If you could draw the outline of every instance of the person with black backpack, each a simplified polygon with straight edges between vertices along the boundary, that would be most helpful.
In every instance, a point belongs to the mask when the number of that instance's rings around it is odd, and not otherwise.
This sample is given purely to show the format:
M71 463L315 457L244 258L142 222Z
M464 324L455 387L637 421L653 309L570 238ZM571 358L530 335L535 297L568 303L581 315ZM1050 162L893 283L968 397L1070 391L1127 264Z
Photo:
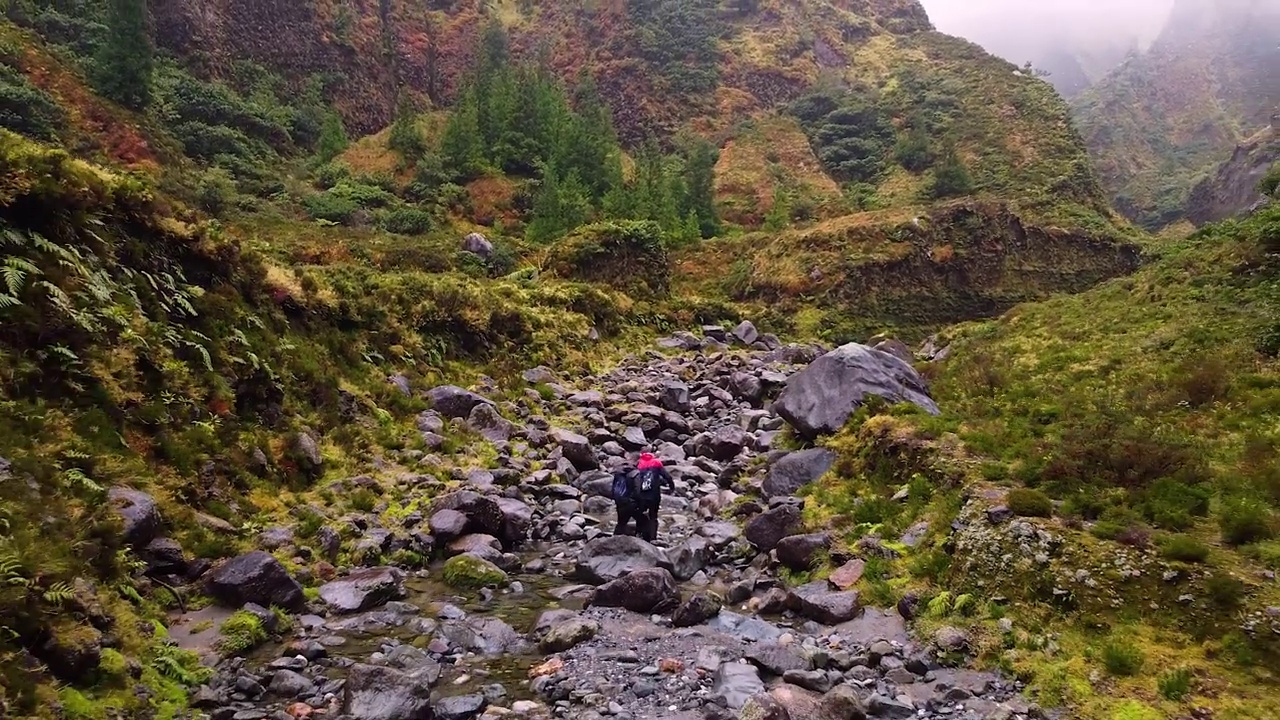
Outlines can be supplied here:
M617 514L617 524L614 531L614 535L629 535L628 526L633 518L636 522L637 534L643 537L645 520L638 503L637 469L629 465L618 469L613 476L612 494Z
M661 490L664 486L674 490L674 482L660 460L647 451L640 456L634 483L639 514L637 521L641 537L651 543L655 541L658 527L658 516L661 499Z

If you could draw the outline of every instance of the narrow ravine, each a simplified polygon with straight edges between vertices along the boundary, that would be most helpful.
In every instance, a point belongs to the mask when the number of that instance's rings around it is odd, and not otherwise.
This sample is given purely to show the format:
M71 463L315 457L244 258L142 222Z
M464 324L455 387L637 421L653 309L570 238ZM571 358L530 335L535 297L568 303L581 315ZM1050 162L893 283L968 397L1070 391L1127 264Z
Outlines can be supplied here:
M860 567L855 559L828 579L788 588L780 578L778 558L793 566L825 548L823 536L798 534L799 487L827 469L819 457L773 449L785 423L771 403L790 378L825 352L822 348L781 344L746 324L731 333L705 328L706 335L680 333L604 375L568 383L546 367L528 371L527 404L493 403L481 394L449 386L428 391L434 406L417 423L428 445L444 447L449 439L475 432L493 444L498 456L491 469L452 468L453 484L410 473L344 481L338 489L375 488L385 504L432 498L424 512L331 515L313 541L295 541L287 528L268 530L303 556L369 558L371 567L343 567L310 603L294 596L297 585L266 552L239 557L210 573L216 597L291 606L297 612L289 641L218 663L216 677L196 693L192 704L216 720L325 717L367 720L454 720L552 717L619 720L929 718L1006 719L1042 716L1017 694L1017 684L988 673L945 667L938 661L965 649L964 635L917 643L896 609L864 608L854 587ZM612 534L611 471L643 449L653 450L671 471L677 489L664 497L657 543ZM404 548L430 549L438 559L426 571L407 571L379 563ZM787 456L794 487L760 489L767 468ZM207 610L177 622L173 637L198 648L201 638L183 635ZM423 464L450 464L444 452L418 459Z

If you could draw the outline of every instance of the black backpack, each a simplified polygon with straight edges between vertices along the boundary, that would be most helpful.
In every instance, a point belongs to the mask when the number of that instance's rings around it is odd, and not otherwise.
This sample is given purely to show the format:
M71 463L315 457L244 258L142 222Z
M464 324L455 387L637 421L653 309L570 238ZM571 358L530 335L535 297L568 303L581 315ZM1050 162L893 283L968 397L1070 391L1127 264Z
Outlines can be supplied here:
M647 468L638 472L636 479L636 484L641 495L651 497L660 493L659 482L659 476L657 470L652 468Z
M634 469L628 468L615 472L613 476L612 489L612 497L616 500L624 500L633 499L632 484L631 479Z

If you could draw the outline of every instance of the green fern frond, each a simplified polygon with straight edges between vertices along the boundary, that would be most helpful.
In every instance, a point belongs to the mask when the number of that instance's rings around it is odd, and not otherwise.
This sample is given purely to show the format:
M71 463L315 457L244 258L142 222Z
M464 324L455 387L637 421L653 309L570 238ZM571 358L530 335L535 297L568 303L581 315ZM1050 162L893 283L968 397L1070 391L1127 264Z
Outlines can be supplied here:
M8 294L0 293L0 309L15 307L22 305L20 300Z
M59 582L43 592L42 597L45 602L60 607L71 600L75 598L75 592L71 585L65 582Z
M19 294L25 285L28 275L22 268L13 266L6 263L3 267L0 267L0 272L3 276L5 285L9 294L15 296Z

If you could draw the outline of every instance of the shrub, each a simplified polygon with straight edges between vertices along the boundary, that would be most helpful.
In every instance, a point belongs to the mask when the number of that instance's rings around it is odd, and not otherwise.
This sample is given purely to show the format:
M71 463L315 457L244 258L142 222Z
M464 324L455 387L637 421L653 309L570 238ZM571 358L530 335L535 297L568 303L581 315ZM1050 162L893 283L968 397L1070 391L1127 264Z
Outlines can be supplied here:
M1185 535L1170 535L1160 543L1160 550L1162 557L1171 560L1189 563L1202 563L1209 558L1210 548L1206 545L1193 537Z
M1101 657L1104 667L1109 674L1119 677L1133 676L1140 672L1144 663L1144 653L1134 642L1114 637L1103 646Z
M1246 498L1235 498L1224 503L1219 520L1223 540L1229 544L1238 546L1273 538L1276 534L1271 510L1261 502Z
M1277 194L1277 190L1280 189L1280 163L1276 163L1271 168L1259 183L1258 189L1263 195L1272 196Z
M201 209L212 215L218 215L234 202L236 195L236 188L231 176L224 168L211 168L203 174L196 188L196 198Z
M1225 397L1229 388L1230 378L1226 364L1217 356L1207 356L1184 362L1177 371L1175 383L1182 393L1184 400L1194 407L1200 407Z
M217 643L218 650L224 654L231 655L242 654L266 641L269 636L260 618L249 612L241 610L233 614L225 621L220 629L220 637Z
M1246 592L1246 588L1243 582L1234 576L1224 572L1218 572L1207 578L1205 584L1206 593L1211 601L1219 608L1225 610L1232 610L1239 606Z
M425 233L431 230L434 224L434 220L430 213L419 209L411 208L399 208L390 212L383 221L383 228L388 232L405 235L417 235Z
M335 196L349 201L361 207L368 208L382 207L390 202L393 196L388 192L380 187L348 180L342 180L327 192Z
M1190 693L1193 676L1189 668L1178 668L1164 673L1158 678L1157 684L1159 693L1165 699L1176 702L1181 700Z
M6 65L0 65L0 126L40 140L54 140L65 120L64 114L51 96L30 84L25 77Z
M350 178L351 174L350 169L344 164L336 161L332 161L322 165L316 170L314 182L317 187L321 189L328 189L332 188L342 181Z
M1038 517L1047 518L1053 516L1053 505L1050 499L1042 492L1034 489L1024 488L1012 489L1007 495L1006 503L1010 510L1018 516L1027 517Z
M1158 527L1173 530L1181 530L1193 526L1195 518L1202 517L1208 514L1209 510L1211 492L1206 486L1191 485L1174 478L1163 478L1157 481L1142 494L1141 502L1144 514L1149 521Z
M354 214L360 209L357 203L349 199L332 194L332 190L327 192L310 195L303 199L303 206L309 216L315 220L322 220L342 224L346 224L350 222Z
M361 512L370 512L374 509L377 499L376 495L367 488L360 488L351 493L349 500L352 508Z

